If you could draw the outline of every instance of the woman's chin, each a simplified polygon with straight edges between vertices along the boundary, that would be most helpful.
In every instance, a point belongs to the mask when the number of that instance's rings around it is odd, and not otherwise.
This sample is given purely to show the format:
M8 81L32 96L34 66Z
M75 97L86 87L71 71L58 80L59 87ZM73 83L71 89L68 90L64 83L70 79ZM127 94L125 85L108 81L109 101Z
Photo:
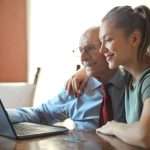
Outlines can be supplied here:
M109 70L110 69L116 69L118 66L113 63L108 63Z

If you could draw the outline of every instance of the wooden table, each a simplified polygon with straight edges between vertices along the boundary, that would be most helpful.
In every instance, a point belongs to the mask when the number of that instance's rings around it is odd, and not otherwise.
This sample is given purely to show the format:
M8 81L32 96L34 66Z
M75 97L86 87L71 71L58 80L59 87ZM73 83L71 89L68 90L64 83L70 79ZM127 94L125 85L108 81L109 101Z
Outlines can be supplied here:
M51 136L39 138L30 139L26 140L14 140L2 137L0 137L0 150L143 150L140 148L134 147L124 143L121 141L113 137L107 136L102 135L102 137L100 137L97 135L96 135L95 131L73 131L66 134L59 135L55 136Z

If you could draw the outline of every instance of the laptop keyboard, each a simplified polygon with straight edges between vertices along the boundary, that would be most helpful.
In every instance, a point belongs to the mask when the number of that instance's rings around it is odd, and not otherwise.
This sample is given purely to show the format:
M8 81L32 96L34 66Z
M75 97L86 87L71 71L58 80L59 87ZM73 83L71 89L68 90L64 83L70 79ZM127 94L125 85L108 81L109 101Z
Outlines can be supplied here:
M57 130L58 132L58 128L57 127L42 125L43 124L38 124L23 122L25 123L18 123L13 125L16 132L18 136L21 135L28 135L39 134L51 132L55 132ZM60 130L61 132L61 129Z

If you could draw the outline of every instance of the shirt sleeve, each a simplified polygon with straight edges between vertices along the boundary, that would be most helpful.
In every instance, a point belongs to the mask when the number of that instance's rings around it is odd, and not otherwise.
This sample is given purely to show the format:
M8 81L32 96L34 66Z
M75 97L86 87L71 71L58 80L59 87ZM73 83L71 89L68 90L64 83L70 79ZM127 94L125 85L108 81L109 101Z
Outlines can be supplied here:
M43 103L39 106L35 108L25 108L11 109L7 109L8 114L12 122L23 122L25 121L38 123L51 124L56 123L54 122L62 121L67 118L68 118L67 109L69 101L70 98L71 100L71 96L68 96L67 91L63 90L62 91L62 92L55 97L49 100L44 103Z
M144 80L142 84L142 97L143 103L146 99L150 98L150 75L148 76L144 79Z

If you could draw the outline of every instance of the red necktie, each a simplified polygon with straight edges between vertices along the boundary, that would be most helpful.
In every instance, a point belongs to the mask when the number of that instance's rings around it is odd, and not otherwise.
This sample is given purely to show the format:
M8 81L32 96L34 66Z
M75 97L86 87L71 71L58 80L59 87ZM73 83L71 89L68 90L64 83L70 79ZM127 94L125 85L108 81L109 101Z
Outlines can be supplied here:
M100 121L99 119L100 123L99 121L100 126L104 125L106 122L112 120L112 106L111 99L108 93L108 90L106 85L102 84L101 86L103 98L102 99L102 103L100 107Z

